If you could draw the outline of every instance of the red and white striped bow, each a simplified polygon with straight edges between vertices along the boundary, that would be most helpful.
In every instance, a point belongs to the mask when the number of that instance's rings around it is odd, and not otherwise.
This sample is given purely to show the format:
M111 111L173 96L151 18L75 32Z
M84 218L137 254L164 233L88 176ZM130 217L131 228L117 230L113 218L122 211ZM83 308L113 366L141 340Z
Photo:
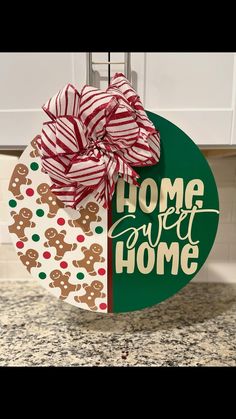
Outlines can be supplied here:
M75 208L80 201L93 191L97 191L95 197L106 209L113 195L116 182L119 176L129 183L138 185L137 181L138 175L131 166L146 166L155 164L159 161L160 151L160 137L159 133L147 116L139 97L123 74L117 73L113 78L107 90L103 91L87 85L82 89L81 94L70 84L66 86L54 96L42 107L52 120L44 123L41 136L37 142L42 162L42 171L48 174L53 182L51 189L65 205Z

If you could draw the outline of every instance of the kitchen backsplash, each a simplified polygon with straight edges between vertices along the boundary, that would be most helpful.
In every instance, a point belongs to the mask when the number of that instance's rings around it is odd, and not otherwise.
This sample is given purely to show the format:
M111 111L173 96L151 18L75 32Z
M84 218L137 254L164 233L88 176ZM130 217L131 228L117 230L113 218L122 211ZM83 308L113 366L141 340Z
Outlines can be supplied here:
M196 281L227 282L236 282L236 157L227 157L223 158L212 158L208 160L214 174L217 183L220 201L220 219L218 231L215 243L207 260L207 261L194 280ZM8 217L7 190L10 176L18 158L16 151L9 154L0 154L0 279L31 278L23 266L18 259L14 248L10 241L10 237L8 233L7 224Z

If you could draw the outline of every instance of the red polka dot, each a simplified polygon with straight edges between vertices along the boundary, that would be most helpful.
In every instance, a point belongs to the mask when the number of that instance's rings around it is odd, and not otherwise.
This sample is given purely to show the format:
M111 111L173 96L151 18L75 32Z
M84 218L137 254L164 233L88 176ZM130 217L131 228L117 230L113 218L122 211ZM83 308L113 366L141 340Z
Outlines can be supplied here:
M78 235L77 237L77 241L79 242L83 242L85 239L86 238L82 235Z
M67 262L63 261L60 263L60 267L63 269L66 269L68 266Z
M28 188L26 191L27 196L33 196L34 194L34 190L32 188Z
M65 219L63 218L58 218L57 220L57 224L61 226L65 224Z
M99 306L99 307L101 310L105 310L107 308L107 304L105 303L101 303Z
M106 272L106 270L102 268L98 269L98 274L100 275L104 275Z
M51 256L50 252L46 251L43 253L43 257L46 259L49 259Z
M17 248L22 249L24 247L24 243L22 241L18 241L16 244L16 246Z

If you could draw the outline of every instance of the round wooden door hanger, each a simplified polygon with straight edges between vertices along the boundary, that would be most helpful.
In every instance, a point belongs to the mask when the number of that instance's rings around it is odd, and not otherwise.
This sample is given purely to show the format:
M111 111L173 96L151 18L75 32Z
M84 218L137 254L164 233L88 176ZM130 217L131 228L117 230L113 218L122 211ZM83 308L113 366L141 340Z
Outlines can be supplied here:
M170 297L181 289L198 273L205 261L213 245L218 225L219 211L218 193L213 175L206 160L198 148L186 134L169 121L149 111L148 116L160 133L161 141L161 156L159 164L135 169L140 176L138 182L140 186L130 185L122 179L118 180L110 208L106 209L98 203L94 192L83 199L79 209L75 210L67 207L51 192L49 175L41 171L41 161L34 139L22 154L13 172L9 186L9 195L10 217L9 230L18 255L28 272L55 296L79 308L103 313L112 312L124 312L142 309L158 303Z

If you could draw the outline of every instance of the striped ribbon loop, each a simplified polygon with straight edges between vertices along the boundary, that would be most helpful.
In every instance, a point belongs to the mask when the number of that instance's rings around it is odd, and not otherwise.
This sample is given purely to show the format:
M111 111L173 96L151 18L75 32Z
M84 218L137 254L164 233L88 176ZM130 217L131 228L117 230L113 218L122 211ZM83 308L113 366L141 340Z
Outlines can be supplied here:
M95 198L106 209L115 191L115 184L120 176L127 182L138 186L138 175L132 167L155 165L160 159L160 134L148 118L139 97L123 74L117 73L113 77L107 90L103 91L91 86L85 85L80 94L72 84L67 85L54 96L42 107L51 120L43 124L42 132L37 141L39 152L42 162L42 171L48 174L52 182L51 189L60 200L67 206L75 208L91 192L96 191Z

